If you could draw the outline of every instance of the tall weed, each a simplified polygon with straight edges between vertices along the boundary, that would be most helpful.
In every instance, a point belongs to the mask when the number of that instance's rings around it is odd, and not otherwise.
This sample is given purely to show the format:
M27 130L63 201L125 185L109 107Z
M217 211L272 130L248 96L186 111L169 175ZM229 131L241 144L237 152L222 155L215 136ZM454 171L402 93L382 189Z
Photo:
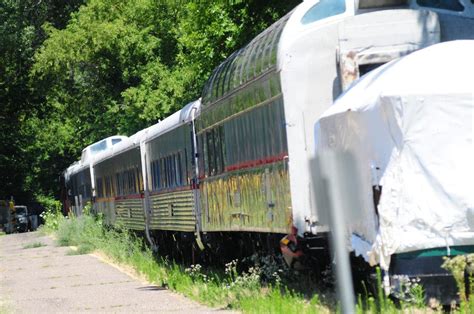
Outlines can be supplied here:
M62 205L60 201L56 200L52 197L41 195L37 195L36 199L46 210L39 216L44 219L45 223L40 230L46 233L52 233L58 230L61 223L65 218L61 211Z

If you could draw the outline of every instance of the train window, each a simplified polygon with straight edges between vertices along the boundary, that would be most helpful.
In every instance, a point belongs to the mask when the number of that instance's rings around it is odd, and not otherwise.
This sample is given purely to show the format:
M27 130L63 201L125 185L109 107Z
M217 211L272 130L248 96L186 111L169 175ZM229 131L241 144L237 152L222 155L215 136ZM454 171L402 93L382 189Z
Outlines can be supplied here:
M242 62L241 53L242 55L242 49L241 49L236 52L236 59L234 63L231 81L231 88L234 89L239 86L239 77L240 69Z
M164 170L166 179L166 183L164 187L170 187L172 184L172 176L170 159L168 156L164 158Z
M206 131L206 137L207 157L207 175L210 176L214 175L215 170L214 163L215 165L214 157L215 155L213 150L214 150L213 134L212 131L208 131L207 133Z
M224 171L225 163L225 158L224 129L222 125L205 132L205 149L207 157L205 161L206 171L207 176L213 176L221 173Z
M154 183L154 189L157 190L161 185L161 172L160 164L158 160L157 160L153 162L154 166Z
M219 68L217 68L214 72L209 80L209 99L211 102L215 100L215 90L216 90L214 85L215 83L215 79L219 70Z
M104 196L103 193L103 189L102 178L98 177L96 181L96 187L97 195L98 197L102 197Z
M198 160L199 164L199 171L201 176L203 176L208 173L207 172L207 148L205 138L205 133L198 135L198 146L199 152L198 150L199 158Z
M121 190L120 179L120 175L118 172L116 175L116 181L117 189L116 187L117 193L117 195L121 195Z
M459 0L417 0L417 4L420 6L434 8L439 9L443 9L453 11L460 12L464 11L464 7L460 2Z
M302 18L301 21L302 24L307 24L324 19L325 18L333 16L344 13L346 9L345 4L345 0L322 0L316 4L308 10Z
M155 161L152 161L150 164L151 170L150 168L151 174L151 180L152 190L156 189L157 184L156 183L156 170Z
M122 141L122 139L112 139L112 145L114 145Z
M136 174L134 170L135 169L130 169L129 172L129 194L132 194L136 192Z
M136 175L137 184L136 187L136 192L139 193L143 190L143 181L142 181L140 169L137 167L135 167Z
M224 164L232 170L237 170L242 164L253 165L257 165L261 162L269 157L277 157L284 153L287 149L284 113L281 98L265 105L259 106L224 123L225 137L221 136L220 139L225 142L225 146L221 149L224 153L222 156L225 160Z
M371 9L385 7L390 7L406 5L407 4L407 0L382 0L384 1L378 0L359 0L359 3L358 8L361 9Z
M113 194L112 190L111 177L107 176L105 178L105 196L107 197L111 197Z
M152 179L153 189L157 190L182 186L186 183L187 174L185 173L187 167L182 163L186 161L183 150L178 152L170 154L152 162Z
M224 68L221 75L221 83L219 88L221 89L221 96L225 96L230 90L230 77L231 77L235 67L235 59L236 53L234 52L227 60Z
M182 180L182 173L181 162L181 158L179 154L175 154L173 157L174 157L175 169L175 177L176 177L175 181L176 186L181 186Z
M103 140L91 146L90 150L94 153L99 152L105 150L106 150L107 146L106 140Z

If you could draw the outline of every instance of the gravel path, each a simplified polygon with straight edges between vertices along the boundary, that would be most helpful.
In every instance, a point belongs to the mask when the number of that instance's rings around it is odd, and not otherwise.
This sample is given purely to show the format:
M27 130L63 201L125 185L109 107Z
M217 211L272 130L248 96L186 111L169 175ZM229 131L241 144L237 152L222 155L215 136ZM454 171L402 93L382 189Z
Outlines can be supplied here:
M5 313L98 312L117 312L196 313L230 313L230 311L222 311L205 307L180 295L171 292L161 287L144 284L112 266L91 255L66 255L70 248L64 247L57 247L52 239L36 232L0 236L0 313ZM45 246L33 248L24 248L35 243L41 243Z

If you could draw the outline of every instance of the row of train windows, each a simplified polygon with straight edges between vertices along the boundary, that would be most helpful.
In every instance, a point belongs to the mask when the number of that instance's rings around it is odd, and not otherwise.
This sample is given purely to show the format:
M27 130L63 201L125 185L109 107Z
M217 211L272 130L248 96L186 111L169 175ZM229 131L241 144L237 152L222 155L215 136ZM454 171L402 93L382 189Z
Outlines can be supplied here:
M252 107L258 106L265 102L269 102L271 98L277 98L281 93L281 87L279 78L277 73L274 72L260 79L229 97L222 99L217 103L209 108L201 115L197 121L198 128L203 129L215 124L219 123L223 120L242 111L247 110Z
M118 195L125 195L138 194L143 188L142 178L141 173L138 167L135 167L115 174L115 181L114 183L112 176L98 177L96 180L96 185L97 197L101 198L104 197L112 197Z
M71 184L72 182L71 191L72 195L82 195L83 198L90 198L91 196L90 189L91 191L90 177L90 173L88 167L87 169L80 172L76 174L72 177Z
M97 196L100 197L113 197L115 194L115 189L112 178L111 176L106 176L102 178L97 178L96 183Z
M71 192L71 195L75 196L82 195L83 198L90 198L91 196L90 194L91 186L89 183L85 183L87 184L73 185L73 186L70 192Z
M460 12L464 11L464 5L458 0L417 0L417 5L421 6L438 9L443 9L451 11ZM474 0L470 1L474 4Z
M162 157L156 160L151 163L152 189L155 190L159 190L177 187L185 186L188 182L188 173L186 149Z
M137 167L132 168L116 174L116 181L117 195L125 195L138 194L143 188L142 177L140 169Z
M224 172L228 166L233 170L243 167L247 167L254 166L260 163L270 162L276 158L280 157L287 152L287 144L284 113L282 99L280 98L273 102L262 106L257 107L200 134L199 138L200 146L200 167L200 172L208 176L213 176Z
M219 66L209 80L204 94L206 99L214 100L220 98L244 83L259 75L276 64L277 47L282 30L288 19L288 15L266 31L241 50L237 51L223 63Z

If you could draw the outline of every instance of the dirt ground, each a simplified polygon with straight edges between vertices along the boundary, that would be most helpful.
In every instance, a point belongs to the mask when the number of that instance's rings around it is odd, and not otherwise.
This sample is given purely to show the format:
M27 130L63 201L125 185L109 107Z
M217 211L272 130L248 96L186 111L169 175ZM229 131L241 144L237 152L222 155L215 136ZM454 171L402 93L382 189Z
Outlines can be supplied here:
M50 237L41 235L37 232L25 233L0 236L0 313L18 313L113 312L198 313L230 312L206 307L161 287L146 284L130 276L123 271L92 255L67 255L70 249L66 247L58 247ZM40 242L45 246L26 248Z

